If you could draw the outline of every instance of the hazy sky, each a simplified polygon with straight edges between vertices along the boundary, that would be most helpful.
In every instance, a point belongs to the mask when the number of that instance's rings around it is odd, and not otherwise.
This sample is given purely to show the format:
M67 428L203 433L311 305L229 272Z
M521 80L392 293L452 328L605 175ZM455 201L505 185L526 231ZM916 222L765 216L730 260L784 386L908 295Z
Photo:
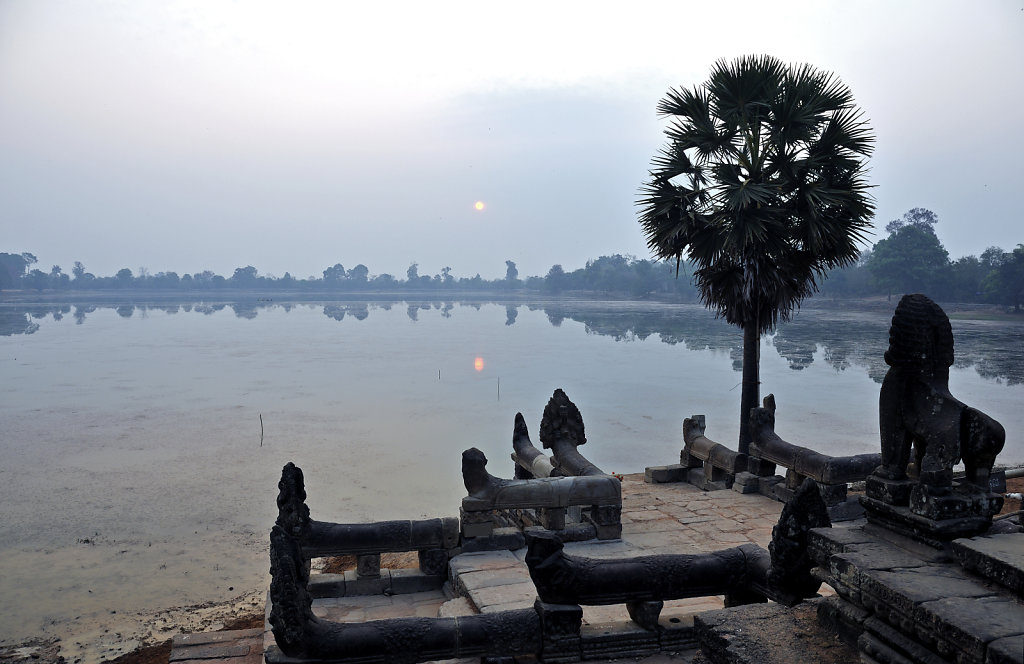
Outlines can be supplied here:
M571 270L604 253L650 256L636 218L635 200L665 127L654 106L670 87L699 84L717 59L759 52L833 71L850 87L878 136L872 169L878 228L915 205L930 208L940 216L936 231L954 258L1024 241L1020 158L1024 151L1024 0L975 2L630 2L396 2L116 1L0 0L0 251L35 253L43 269L80 260L98 276L123 268L226 274L251 263L263 274L311 276L338 262L402 276L414 260L427 275L448 265L456 276L503 277L506 258L517 262L521 275L544 274L556 262Z

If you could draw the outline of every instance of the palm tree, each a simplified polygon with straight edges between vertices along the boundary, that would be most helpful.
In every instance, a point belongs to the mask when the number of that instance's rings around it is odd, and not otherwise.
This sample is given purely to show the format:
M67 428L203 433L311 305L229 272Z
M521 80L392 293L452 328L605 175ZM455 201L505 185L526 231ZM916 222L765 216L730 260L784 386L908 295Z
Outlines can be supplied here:
M769 56L746 56L733 61L720 60L714 65L710 78L699 87L672 89L657 106L658 114L672 119L665 132L670 142L653 159L648 181L641 187L640 221L652 253L659 259L675 258L677 272L684 254L694 263L694 280L703 304L744 331L744 341L739 450L746 454L750 439L748 418L759 399L758 354L760 336L791 316L804 298L814 292L829 270L855 263L875 209L866 179L866 158L871 155L874 138L849 89L830 73L819 71L809 65L786 65Z

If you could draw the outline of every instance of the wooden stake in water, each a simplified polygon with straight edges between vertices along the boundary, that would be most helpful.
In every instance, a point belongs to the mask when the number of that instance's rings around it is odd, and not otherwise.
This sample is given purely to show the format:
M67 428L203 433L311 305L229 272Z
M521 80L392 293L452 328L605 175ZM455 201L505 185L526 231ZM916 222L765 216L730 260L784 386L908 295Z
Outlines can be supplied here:
M497 400L500 401L500 377L501 376L497 377Z
M259 417L261 426L261 430L260 447L263 447L264 429L262 417L262 414L260 413Z

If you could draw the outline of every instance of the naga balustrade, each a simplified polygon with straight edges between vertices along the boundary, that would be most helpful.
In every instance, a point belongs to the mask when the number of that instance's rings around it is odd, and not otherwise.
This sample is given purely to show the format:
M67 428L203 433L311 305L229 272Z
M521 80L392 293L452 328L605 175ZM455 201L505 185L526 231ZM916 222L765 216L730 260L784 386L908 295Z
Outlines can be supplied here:
M582 605L624 604L632 621L649 635L621 632L620 644L609 652L638 656L666 648L666 638L679 639L687 634L659 622L665 600L724 595L726 607L771 600L790 606L815 595L821 583L811 572L814 563L807 555L807 540L812 529L831 527L826 507L813 481L807 480L784 507L767 551L753 543L703 554L654 555L616 558L592 558L567 554L560 539L552 533L531 533L528 537L528 551L525 559L539 596L535 606L541 617L545 651L558 652L563 661L573 661L573 651L586 652L589 637L582 624ZM615 635L603 640L616 641ZM550 634L559 635L552 641Z
M834 520L843 520L860 517L864 512L858 501L847 497L847 487L849 483L864 481L881 462L881 454L875 453L847 456L829 456L808 448L789 443L777 435L774 430L776 406L774 395L770 394L763 399L763 407L752 409L750 416L752 440L750 447L751 466L779 465L787 469L785 481L773 485L774 495L785 502L807 477L816 482Z
M736 474L747 470L748 460L747 455L732 450L721 444L715 442L705 436L706 424L704 415L695 415L684 420L682 429L684 442L684 447L680 455L680 465L687 469L687 481L706 490L732 488Z
M450 517L421 520L399 520L353 524L342 524L312 520L306 501L303 472L291 462L284 466L279 484L277 526L294 539L307 562L312 558L348 555L356 556L356 570L338 574L318 574L312 577L309 590L315 597L378 594L384 592L398 594L440 588L446 579L448 559L457 552L460 544L460 519ZM419 570L380 568L380 553L400 553L418 551Z
M301 543L277 524L270 534L271 582L270 594L271 608L269 618L276 645L267 647L263 656L268 664L294 663L296 658L350 664L409 663L468 657L501 658L538 653L541 649L540 620L535 609L527 609L445 618L396 618L354 623L341 623L319 618L313 613L310 577L306 555Z

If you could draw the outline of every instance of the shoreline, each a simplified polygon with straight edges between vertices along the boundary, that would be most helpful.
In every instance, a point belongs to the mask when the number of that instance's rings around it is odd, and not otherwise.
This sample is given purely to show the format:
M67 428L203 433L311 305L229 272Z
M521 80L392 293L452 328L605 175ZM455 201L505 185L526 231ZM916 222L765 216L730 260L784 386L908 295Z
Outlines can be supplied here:
M249 591L227 602L206 602L188 606L167 608L150 615L126 616L120 624L114 627L105 627L97 621L76 625L76 629L61 636L36 636L15 644L0 646L0 661L4 664L98 664L102 662L122 664L146 664L150 662L167 662L170 651L170 641L175 635L187 633L222 631L263 625L267 588ZM165 650L166 654L153 657L154 652L159 653Z

